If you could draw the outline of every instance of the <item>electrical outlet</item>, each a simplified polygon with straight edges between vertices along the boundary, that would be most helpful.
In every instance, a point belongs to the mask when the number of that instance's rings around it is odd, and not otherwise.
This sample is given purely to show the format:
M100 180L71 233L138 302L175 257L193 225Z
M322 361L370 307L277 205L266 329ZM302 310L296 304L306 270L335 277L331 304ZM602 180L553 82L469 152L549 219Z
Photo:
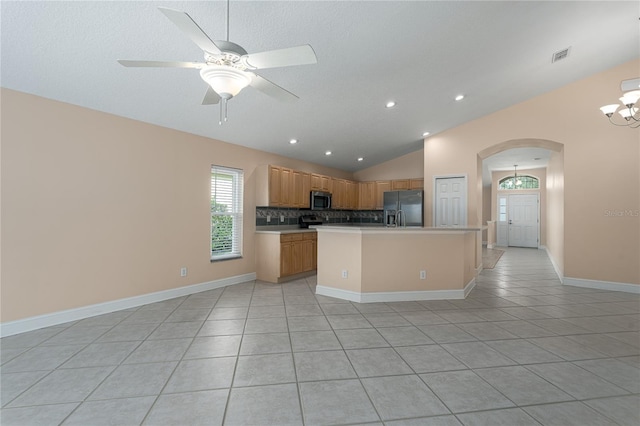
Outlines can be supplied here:
M346 270L342 270L342 271L341 275L343 279L349 278L348 277L348 271Z
M280 222L284 222L285 221L285 217L284 215L280 215Z
M421 270L420 273L420 278L421 280L425 280L426 278L426 272L425 270Z
M271 222L271 215L267 215L266 218L266 222L269 223Z
M187 267L181 267L180 270L180 276L182 277L186 277L187 275Z

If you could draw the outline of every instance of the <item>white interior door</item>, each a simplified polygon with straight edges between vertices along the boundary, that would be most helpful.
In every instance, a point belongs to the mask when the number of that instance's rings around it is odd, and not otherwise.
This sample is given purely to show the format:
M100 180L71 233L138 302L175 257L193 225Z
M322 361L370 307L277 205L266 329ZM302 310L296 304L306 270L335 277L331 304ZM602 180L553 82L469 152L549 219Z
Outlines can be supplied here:
M523 247L538 247L539 235L538 194L523 194L521 195L509 195L508 204L508 246Z
M435 179L434 220L434 226L439 227L461 227L466 226L467 221L466 216L466 177L444 177Z

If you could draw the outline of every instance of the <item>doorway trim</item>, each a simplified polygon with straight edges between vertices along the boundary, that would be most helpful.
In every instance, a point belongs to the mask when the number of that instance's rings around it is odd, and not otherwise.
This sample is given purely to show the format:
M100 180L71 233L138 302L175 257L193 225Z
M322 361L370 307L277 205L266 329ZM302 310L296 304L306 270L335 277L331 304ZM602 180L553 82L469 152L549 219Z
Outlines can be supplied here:
M463 223L465 224L462 226L467 226L468 222L468 210L468 175L463 173L459 174L433 175L432 180L432 226L436 228L437 207L438 209L437 196L437 183L438 179L457 178L462 178L464 181L463 185L465 205L463 211L464 217Z

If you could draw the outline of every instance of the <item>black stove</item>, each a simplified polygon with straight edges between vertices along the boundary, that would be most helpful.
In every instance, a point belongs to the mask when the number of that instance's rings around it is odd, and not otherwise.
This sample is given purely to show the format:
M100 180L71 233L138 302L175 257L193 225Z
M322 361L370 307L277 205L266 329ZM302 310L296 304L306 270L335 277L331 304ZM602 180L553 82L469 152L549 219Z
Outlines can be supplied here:
M300 228L309 228L309 226L320 225L323 223L319 216L313 215L303 215L299 217L299 222Z

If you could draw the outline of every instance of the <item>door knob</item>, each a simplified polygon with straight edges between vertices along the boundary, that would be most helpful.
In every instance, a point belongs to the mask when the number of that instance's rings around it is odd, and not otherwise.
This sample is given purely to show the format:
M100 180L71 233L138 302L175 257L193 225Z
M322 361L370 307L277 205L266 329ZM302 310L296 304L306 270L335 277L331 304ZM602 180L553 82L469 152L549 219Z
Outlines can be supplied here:
M512 223L512 220L509 220L509 225L513 224Z

